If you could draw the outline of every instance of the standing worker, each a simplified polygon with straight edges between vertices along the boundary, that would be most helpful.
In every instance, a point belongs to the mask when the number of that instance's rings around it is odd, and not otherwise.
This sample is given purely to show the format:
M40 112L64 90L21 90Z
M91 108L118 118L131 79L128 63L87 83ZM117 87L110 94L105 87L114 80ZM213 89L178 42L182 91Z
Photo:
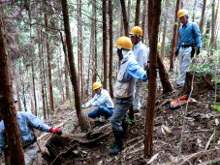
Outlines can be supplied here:
M93 111L92 111L88 113L88 117L93 118L99 117L99 121L96 121L95 124L96 126L103 125L106 119L107 119L112 116L113 112L114 106L113 102L110 96L108 91L104 89L102 89L102 84L98 82L94 82L96 83L93 83L93 90L94 90L96 94L93 99L92 99L86 103L82 105L82 108L87 108L92 106L95 107L99 107Z
M146 74L146 72L140 67L135 59L132 49L132 44L131 40L127 37L123 36L123 37L118 38L117 42L115 46L117 49L117 53L121 62L120 61L120 66L116 82L114 91L115 101L116 105L115 110L111 119L111 124L113 132L115 139L115 143L114 147L110 150L110 154L118 154L123 148L123 143L124 135L126 134L127 126L126 118L126 114L128 110L132 105L133 99L133 95L135 84L135 79L139 79L143 81L147 81Z
M136 59L138 63L141 68L145 68L148 64L149 60L149 47L147 50L147 48L142 42L143 30L138 26L134 26L131 30L129 36L132 42L133 46L133 52ZM134 104L133 102L134 108L134 112L140 112L141 110L142 105L141 104L141 94L143 87L143 83L141 80L137 80L136 83L134 97Z
M60 135L61 133L62 135L62 131L58 128L53 129L53 128L47 125L37 117L35 116L31 113L19 111L17 103L17 100L14 100L15 106L17 113L17 119L21 137L23 149L24 149L24 154L25 164L27 165L31 165L35 159L38 149L36 142L36 138L33 133L32 134L33 129L37 129L41 131L55 133ZM1 121L0 124L0 156L1 156L3 151L7 145L7 143L5 139L5 130L4 121Z
M192 60L190 59L194 56L195 50L196 48L196 54L197 56L200 52L201 42L201 36L200 31L197 24L193 23L188 21L189 17L188 11L184 9L182 9L178 11L177 15L182 25L181 26L179 29L179 38L178 45L176 49L175 55L178 56L179 62L179 76L176 86L175 84L175 88L179 88L183 86L185 82L186 72L189 70L189 66Z

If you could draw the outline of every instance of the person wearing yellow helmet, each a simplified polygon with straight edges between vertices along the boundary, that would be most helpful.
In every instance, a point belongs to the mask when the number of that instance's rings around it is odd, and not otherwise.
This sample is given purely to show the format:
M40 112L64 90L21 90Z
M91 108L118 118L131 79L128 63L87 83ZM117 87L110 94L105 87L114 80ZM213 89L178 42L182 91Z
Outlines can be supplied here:
M134 26L131 30L129 36L131 40L133 45L133 49L134 55L140 67L143 68L147 67L149 59L149 48L146 47L142 42L143 31L141 27L137 26ZM133 101L134 108L134 112L140 112L142 107L141 100L143 86L143 82L141 80L137 80L136 83L134 95L134 103Z
M118 154L123 148L123 142L124 136L126 133L127 127L126 116L127 112L132 105L133 103L133 96L135 84L135 79L139 79L143 81L147 81L146 71L143 70L138 64L134 56L132 49L132 43L130 39L127 37L123 36L118 38L117 42L115 45L120 61L120 66L114 88L114 94L116 106L115 105L115 110L112 117L111 118L111 125L115 140L115 145L110 149L109 153L112 154Z
M200 52L201 42L201 36L199 28L197 24L192 22L189 22L189 14L187 10L186 9L182 9L178 11L177 15L182 25L180 26L179 31L179 37L178 46L177 44L175 55L178 56L179 62L179 75L177 83L175 86L175 88L179 88L183 86L185 82L186 73L189 69L189 66L194 56L195 50L197 56Z
M110 96L108 91L104 89L102 89L102 84L99 82L94 82L92 87L94 92L96 93L96 94L93 99L92 99L86 103L82 105L82 108L97 107L99 107L98 108L88 113L88 117L93 118L99 117L99 121L96 121L95 124L97 126L104 124L105 120L112 116L114 108L114 105L112 100Z

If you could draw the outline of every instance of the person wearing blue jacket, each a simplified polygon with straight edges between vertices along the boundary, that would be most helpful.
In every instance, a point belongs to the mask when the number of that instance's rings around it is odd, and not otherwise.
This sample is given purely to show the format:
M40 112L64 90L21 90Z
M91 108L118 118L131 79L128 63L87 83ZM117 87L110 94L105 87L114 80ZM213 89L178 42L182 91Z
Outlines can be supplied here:
M194 46L196 49L196 54L197 56L200 52L201 44L201 36L199 28L197 24L188 21L189 17L188 11L184 9L180 9L177 14L180 21L182 25L181 26L179 29L179 39L175 54L177 57L178 55L179 63L179 75L177 83L175 86L175 88L179 88L183 86L185 82L186 72L189 71L189 66L192 61L192 58L194 54Z
M132 50L132 43L130 39L127 37L123 36L119 38L118 38L117 42L115 46L117 49L117 53L119 57L120 61L120 66L114 88L114 94L116 106L112 117L111 118L111 125L115 140L115 144L113 148L110 149L109 153L112 154L118 154L123 148L123 141L127 128L126 118L126 114L129 109L132 105L133 101L133 96L136 80L136 79L144 81L147 81L146 71L145 71L139 66L137 61L136 60Z
M36 154L38 150L36 143L36 137L35 137L32 132L34 128L35 129L45 132L55 133L60 135L61 133L62 135L62 131L58 128L53 129L53 128L47 125L37 117L35 116L31 113L19 111L18 110L17 100L14 101L17 112L17 119L21 137L22 143L24 149L24 153L25 163L27 165L32 164L36 156ZM5 128L3 119L0 123L0 156L1 156L3 151L5 148L7 143L5 137Z

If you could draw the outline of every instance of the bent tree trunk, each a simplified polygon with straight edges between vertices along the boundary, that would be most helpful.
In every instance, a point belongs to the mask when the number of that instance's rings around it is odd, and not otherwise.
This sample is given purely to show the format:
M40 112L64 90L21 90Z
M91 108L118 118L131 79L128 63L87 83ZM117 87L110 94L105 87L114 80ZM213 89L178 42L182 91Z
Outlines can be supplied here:
M76 70L75 67L74 59L73 55L73 51L71 35L69 20L69 16L67 0L62 0L62 9L64 21L64 26L66 37L68 53L68 57L70 68L70 72L71 80L74 90L75 102L75 106L77 115L79 122L80 128L81 126L82 131L88 131L89 127L88 123L83 116L81 110L81 102L80 98L79 89L78 83Z
M157 62L159 69L159 75L160 79L163 89L163 94L165 94L173 91L171 83L169 82L169 78L164 65L161 59L158 50L157 53Z
M10 161L10 164L14 164L25 165L23 152L21 142L20 134L17 121L15 108L13 104L12 84L11 84L8 60L8 57L6 49L6 42L4 36L4 30L2 17L1 10L0 11L0 85L0 111L2 115L5 125L5 132L6 140L8 145Z

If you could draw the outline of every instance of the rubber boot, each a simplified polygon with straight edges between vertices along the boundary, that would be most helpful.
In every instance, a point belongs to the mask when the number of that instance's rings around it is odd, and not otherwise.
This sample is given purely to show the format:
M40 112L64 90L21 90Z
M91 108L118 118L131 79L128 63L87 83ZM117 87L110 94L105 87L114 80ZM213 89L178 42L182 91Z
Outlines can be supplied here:
M127 133L128 125L126 121L121 123L123 124L121 125L123 129L123 133L122 131L123 137L121 138L126 139L127 139Z
M122 132L120 133L114 133L115 139L115 143L113 148L111 150L110 148L109 154L112 155L116 155L120 152L122 151L123 147L123 133Z

